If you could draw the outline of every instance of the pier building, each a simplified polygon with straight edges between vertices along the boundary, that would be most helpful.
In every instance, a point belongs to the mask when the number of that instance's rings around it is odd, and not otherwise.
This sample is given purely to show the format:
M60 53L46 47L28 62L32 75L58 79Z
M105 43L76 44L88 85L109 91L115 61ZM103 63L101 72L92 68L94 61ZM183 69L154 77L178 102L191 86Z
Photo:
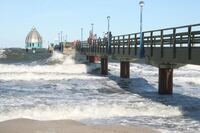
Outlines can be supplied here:
M29 33L28 34L25 41L26 46L24 47L27 49L35 49L42 48L42 44L43 42L42 38L40 34L34 26L33 27Z

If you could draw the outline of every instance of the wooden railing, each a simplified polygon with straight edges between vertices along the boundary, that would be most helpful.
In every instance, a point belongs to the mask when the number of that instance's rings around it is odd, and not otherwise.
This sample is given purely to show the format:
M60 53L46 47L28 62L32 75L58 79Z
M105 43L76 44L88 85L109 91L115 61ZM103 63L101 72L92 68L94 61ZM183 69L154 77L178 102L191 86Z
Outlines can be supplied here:
M161 56L162 58L163 56L163 52L165 48L169 48L173 49L173 58L176 58L176 52L177 48L187 48L189 53L188 58L189 60L191 57L191 48L196 47L200 47L200 24L196 24L192 25L188 25L186 26L177 27L162 29L158 30L146 31L142 33L143 37L142 39L143 45L142 43L142 48L149 48L151 49L150 56L153 56L153 49L156 48L160 48ZM87 53L100 54L105 54L110 55L115 54L124 54L126 49L128 49L128 54L130 55L133 50L135 56L139 55L138 50L139 48L140 50L140 33L135 33L133 34L121 35L117 36L113 36L111 39L111 44L110 48L111 50L111 54L109 51L108 43L108 39L106 38L102 38L95 40L93 40L92 44L88 44L87 42L81 42L81 45L78 45L77 48ZM122 52L120 53L120 52L122 48Z

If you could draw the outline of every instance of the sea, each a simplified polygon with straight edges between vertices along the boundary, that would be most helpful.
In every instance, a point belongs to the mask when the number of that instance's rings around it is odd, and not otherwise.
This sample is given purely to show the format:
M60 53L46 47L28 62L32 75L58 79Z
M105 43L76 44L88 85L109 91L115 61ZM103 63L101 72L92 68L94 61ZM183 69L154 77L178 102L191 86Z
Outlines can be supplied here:
M103 76L99 74L100 64L92 64L88 63L85 56L76 52L66 55L55 51L52 55L45 51L38 51L34 54L30 52L26 53L23 49L0 49L0 122L18 118L25 118L37 120L58 120L69 119L79 121L86 124L94 125L99 124L108 125L113 124L118 125L146 127L152 128L164 133L200 133L200 66L192 65L186 65L174 70L174 94L165 96L158 94L158 68L142 63L130 63L130 79L120 79L120 63L113 60L109 60L109 72L108 76Z

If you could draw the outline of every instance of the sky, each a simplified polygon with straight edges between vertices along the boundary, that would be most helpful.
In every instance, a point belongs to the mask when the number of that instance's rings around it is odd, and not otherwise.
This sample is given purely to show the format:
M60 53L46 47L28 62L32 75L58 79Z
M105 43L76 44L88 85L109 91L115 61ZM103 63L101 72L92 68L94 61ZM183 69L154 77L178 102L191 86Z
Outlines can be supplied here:
M59 32L63 31L63 37L69 41L77 40L81 38L81 28L83 28L83 37L85 41L89 35L89 31L91 30L91 23L94 23L94 31L99 37L103 36L103 32L107 32L107 16L111 16L110 24L110 28L113 35L126 34L132 33L139 32L140 20L140 13L139 0L0 0L0 48L11 47L25 47L25 39L27 35L30 30L34 25L40 33L43 38L44 46L48 46L48 42L54 42L58 37ZM195 24L200 23L200 0L144 0L145 2L143 13L143 29L144 31L177 26L181 26L191 24Z

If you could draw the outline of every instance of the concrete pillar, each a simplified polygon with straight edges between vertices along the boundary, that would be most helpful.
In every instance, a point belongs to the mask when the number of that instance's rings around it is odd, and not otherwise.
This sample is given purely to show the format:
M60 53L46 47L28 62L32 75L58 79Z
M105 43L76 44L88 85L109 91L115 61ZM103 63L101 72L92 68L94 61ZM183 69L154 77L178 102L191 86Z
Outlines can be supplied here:
M108 57L101 57L101 74L104 75L108 75Z
M129 78L130 76L130 62L128 61L121 61L120 66L120 77L123 78Z
M159 68L159 91L158 93L162 95L172 94L173 92L173 69L171 68Z
M99 61L99 57L97 56L89 56L89 62L91 63L95 63Z

